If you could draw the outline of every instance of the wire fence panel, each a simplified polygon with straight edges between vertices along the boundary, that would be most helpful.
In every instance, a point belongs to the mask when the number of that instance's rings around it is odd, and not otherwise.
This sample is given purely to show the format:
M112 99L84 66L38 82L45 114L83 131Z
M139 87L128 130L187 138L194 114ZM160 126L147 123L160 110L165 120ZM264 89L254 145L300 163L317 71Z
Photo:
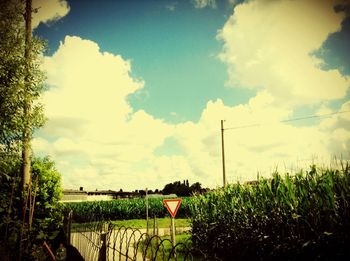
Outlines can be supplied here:
M208 260L204 254L191 247L190 241L179 243L173 247L173 242L169 239L155 235L147 234L145 229L138 229L127 227L119 227L107 222L90 222L92 223L81 224L71 232L70 240L72 245L77 248L86 261L109 261L132 260L136 261L141 260L198 260Z

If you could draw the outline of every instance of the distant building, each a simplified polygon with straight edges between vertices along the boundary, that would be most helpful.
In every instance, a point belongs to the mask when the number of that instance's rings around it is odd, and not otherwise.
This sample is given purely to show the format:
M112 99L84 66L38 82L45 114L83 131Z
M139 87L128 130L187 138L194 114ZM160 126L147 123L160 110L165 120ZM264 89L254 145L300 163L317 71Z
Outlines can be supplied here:
M108 190L84 191L83 187L79 187L81 188L79 190L75 190L69 189L63 190L63 198L62 196L61 202L70 202L91 201L100 201L117 199L121 199L126 198L124 199L141 197L140 193L134 192L123 192L122 190L118 191Z
M87 192L82 190L82 187L80 190L76 190L70 189L63 190L63 196L61 200L61 202L75 202L86 201L88 196Z
M175 194L164 195L162 194L148 194L148 198L177 198L177 195Z

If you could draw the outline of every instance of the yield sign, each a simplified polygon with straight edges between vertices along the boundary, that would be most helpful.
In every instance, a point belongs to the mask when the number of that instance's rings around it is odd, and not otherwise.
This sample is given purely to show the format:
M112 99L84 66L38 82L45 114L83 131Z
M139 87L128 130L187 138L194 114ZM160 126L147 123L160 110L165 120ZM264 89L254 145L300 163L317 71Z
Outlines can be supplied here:
M181 198L176 198L178 199L164 199L163 202L166 207L168 211L172 217L173 218L175 217L179 207L181 203Z

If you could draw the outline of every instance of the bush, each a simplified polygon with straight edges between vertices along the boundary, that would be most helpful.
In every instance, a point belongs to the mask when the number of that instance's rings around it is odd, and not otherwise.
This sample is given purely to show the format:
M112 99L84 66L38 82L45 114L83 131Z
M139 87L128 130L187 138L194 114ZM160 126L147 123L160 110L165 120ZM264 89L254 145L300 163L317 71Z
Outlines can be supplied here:
M56 170L52 161L48 158L41 159L37 158L32 161L32 178L33 182L32 191L31 202L34 207L31 214L29 205L26 212L25 224L22 229L22 218L20 215L20 196L22 191L20 183L21 158L15 154L11 155L3 154L0 157L0 200L1 204L0 211L0 244L6 246L6 248L12 255L18 253L18 243L20 231L23 229L23 238L25 254L25 258L29 258L30 255L38 250L44 241L51 241L57 234L59 229L62 225L63 218L62 211L62 206L59 202L62 195L60 180L60 175ZM27 225L31 222L31 228ZM32 222L29 221L32 215Z

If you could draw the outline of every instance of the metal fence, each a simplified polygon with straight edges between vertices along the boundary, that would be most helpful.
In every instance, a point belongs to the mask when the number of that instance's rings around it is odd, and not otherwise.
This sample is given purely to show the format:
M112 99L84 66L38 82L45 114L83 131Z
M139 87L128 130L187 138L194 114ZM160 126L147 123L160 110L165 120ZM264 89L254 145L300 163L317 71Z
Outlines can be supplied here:
M158 234L148 233L146 229L138 229L127 227L118 227L108 222L91 222L84 224L75 224L71 231L70 237L70 241L73 246L77 248L86 261L124 260L209 260L204 254L191 247L191 243L189 240L175 245L171 240Z

